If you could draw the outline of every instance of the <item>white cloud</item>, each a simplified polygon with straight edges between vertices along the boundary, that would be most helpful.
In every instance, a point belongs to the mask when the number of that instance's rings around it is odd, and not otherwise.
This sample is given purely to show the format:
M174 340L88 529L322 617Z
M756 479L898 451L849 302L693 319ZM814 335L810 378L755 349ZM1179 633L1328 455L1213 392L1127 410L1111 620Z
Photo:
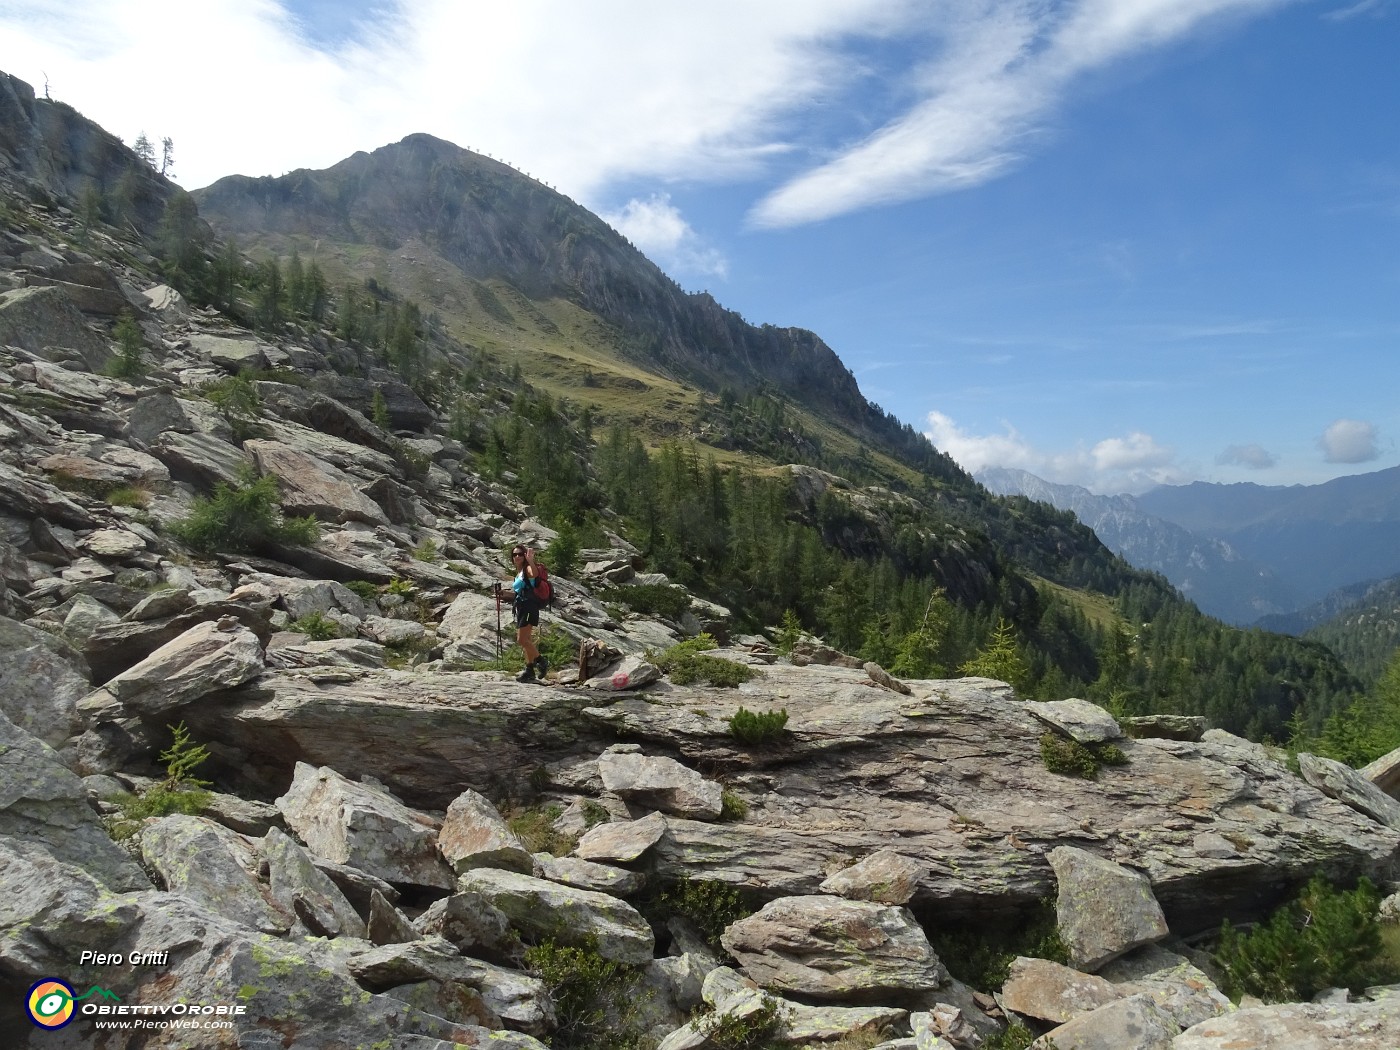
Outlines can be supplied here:
M0 50L6 71L39 85L46 70L55 94L129 141L141 130L176 139L183 185L194 187L235 172L260 175L325 164L421 130L502 159L588 203L608 184L628 178L731 178L750 175L784 146L779 121L814 97L840 88L852 74L834 44L851 32L879 31L903 5L881 0L713 0L701 5L644 4L615 0L570 5L528 0L492 5L446 0L404 0L377 10L373 25L328 53L309 44L295 20L274 0L59 0L39 5L0 0Z
M1080 445L1069 451L1048 451L1037 448L1008 423L1003 434L979 435L969 433L943 412L929 412L927 438L971 473L992 466L1019 468L1052 482L1079 485L1099 493L1140 492L1159 484L1180 484L1194 479L1176 461L1176 452L1143 432L1135 431L1121 437L1106 438L1089 447Z
M1339 419L1326 428L1319 441L1326 462L1352 464L1371 461L1379 458L1378 429L1374 424L1357 420Z
M640 250L670 272L723 278L727 276L728 265L723 253L706 245L666 194L655 194L644 200L633 198L619 212L602 214L602 218L631 241Z
M1220 465L1232 465L1239 466L1252 470L1261 470L1273 468L1278 462L1278 457L1256 443L1247 445L1231 445L1224 449L1216 458L1216 463Z
M1036 135L1042 134L1078 77L1147 50L1167 45L1226 15L1241 15L1281 6L1295 0L1073 0L1061 4L1038 0L969 0L961 5L941 5L931 10L927 27L937 55L921 77L924 94L914 106L841 154L777 189L755 207L750 218L758 226L780 227L822 220L856 209L960 189L995 177L1020 158Z
M7 71L51 91L129 142L139 133L175 139L181 184L194 188L235 172L260 175L318 166L424 131L502 159L590 205L602 201L609 186L640 180L772 178L773 161L817 163L763 200L752 214L761 225L793 225L864 207L977 184L1005 170L1028 151L1080 75L1147 49L1173 42L1222 14L1258 12L1293 0L968 0L938 4L909 0L727 0L688 5L599 0L580 5L528 0L493 5L447 0L346 3L341 17L366 21L330 51L314 46L284 6L272 0L53 0L40 4L0 0L0 50ZM923 53L926 62L877 72L868 42L897 34L907 46L880 55ZM882 125L862 140L831 153L832 129L875 120ZM900 111L891 119L873 111L871 88Z

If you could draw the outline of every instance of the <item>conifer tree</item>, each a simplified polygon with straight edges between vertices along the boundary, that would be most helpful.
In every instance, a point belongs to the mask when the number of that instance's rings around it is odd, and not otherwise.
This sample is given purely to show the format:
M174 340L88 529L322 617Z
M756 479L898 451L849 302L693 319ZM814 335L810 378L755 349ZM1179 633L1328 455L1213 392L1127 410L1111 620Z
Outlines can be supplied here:
M1018 651L1012 625L999 617L990 641L970 660L958 668L963 675L989 678L1009 683L1019 691L1023 690L1027 684L1028 668Z
M152 144L143 130L133 144L133 151L139 159L154 170L155 166L155 152Z

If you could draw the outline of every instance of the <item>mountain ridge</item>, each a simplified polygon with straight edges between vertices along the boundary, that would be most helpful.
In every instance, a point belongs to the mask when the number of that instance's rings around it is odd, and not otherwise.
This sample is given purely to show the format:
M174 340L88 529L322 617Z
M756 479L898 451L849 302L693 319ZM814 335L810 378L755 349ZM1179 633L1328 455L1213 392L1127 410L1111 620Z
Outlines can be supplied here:
M280 177L230 176L193 193L204 218L241 239L271 234L340 239L393 252L412 239L424 243L470 279L507 281L528 297L566 297L612 325L649 328L622 348L624 356L682 377L716 385L743 381L750 389L774 384L795 400L825 408L838 407L847 425L868 427L871 409L849 370L819 336L805 329L750 325L705 292L688 293L598 217L561 194L501 163L421 132L370 152L360 152L324 170L301 169Z

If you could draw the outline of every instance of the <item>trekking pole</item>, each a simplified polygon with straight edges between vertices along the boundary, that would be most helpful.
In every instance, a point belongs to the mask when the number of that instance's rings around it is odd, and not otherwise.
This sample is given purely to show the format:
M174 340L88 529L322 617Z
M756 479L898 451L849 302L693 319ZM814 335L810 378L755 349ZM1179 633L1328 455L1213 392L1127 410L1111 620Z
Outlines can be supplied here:
M495 586L496 612L496 647L497 659L500 660L502 656L501 615L501 586L498 581Z

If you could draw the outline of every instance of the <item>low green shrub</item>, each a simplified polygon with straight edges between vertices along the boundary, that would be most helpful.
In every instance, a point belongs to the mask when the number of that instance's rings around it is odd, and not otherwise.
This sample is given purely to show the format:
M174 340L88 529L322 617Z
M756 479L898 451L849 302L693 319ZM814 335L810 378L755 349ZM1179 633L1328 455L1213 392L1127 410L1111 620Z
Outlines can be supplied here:
M366 602L374 602L378 598L379 588L371 582L363 580L352 580L343 585Z
M241 445L247 439L260 436L264 431L261 423L262 409L260 398L249 374L242 373L236 376L226 377L199 388L198 393L210 401L230 426L235 443Z
M525 955L526 964L541 981L553 1001L557 1023L551 1044L557 1050L641 1050L650 1045L637 1022L640 968L604 958L599 952L594 939L581 946L565 946L548 939L527 949Z
M660 584L626 585L608 589L604 594L605 599L621 603L637 613L657 615L670 620L679 620L690 607L692 598L684 591L668 585Z
M113 330L113 335L118 345L117 353L108 361L105 371L111 377L138 381L146 376L147 370L144 358L144 336L130 312L123 310Z
M340 624L319 612L313 612L287 623L288 630L306 635L312 641L324 641L342 637L345 633Z
M742 706L738 710L728 721L731 735L745 745L755 745L775 740L781 736L788 720L788 715L785 709L758 713L749 711Z
M1051 773L1091 780L1096 779L1103 766L1119 766L1127 764L1128 758L1118 746L1110 743L1084 744L1054 732L1046 732L1040 738L1040 753L1045 766Z
M702 654L697 654L673 662L668 673L672 683L679 685L702 683L723 688L733 688L757 676L755 670L747 665Z
M1268 921L1249 932L1238 932L1227 922L1222 925L1215 957L1222 971L1221 988L1236 1002L1246 993L1269 1002L1308 1002L1321 990L1337 986L1354 990L1400 981L1400 968L1384 954L1378 912L1380 896L1373 884L1363 877L1353 891L1336 890L1319 875L1311 879L1298 898L1275 911Z
M122 485L111 489L106 496L107 502L112 506L121 506L141 509L147 507L152 499L150 491L140 486Z
M760 1008L744 1017L734 1014L711 1014L697 1021L697 1027L706 1038L706 1046L718 1050L770 1050L772 1042L784 1025L787 1011L777 999L763 993Z
M727 787L722 789L721 801L722 805L721 814L721 821L736 821L741 820L748 815L749 809L747 802L735 791Z
M563 813L561 805L551 803L541 807L516 810L506 817L508 826L529 852L534 853L545 852L555 856L564 856L575 847L574 839L557 831L552 825Z
M646 905L647 916L662 925L673 915L683 916L696 927L712 947L720 949L720 936L729 925L752 914L753 910L737 890L722 881L682 879L664 889Z
M314 517L286 519L281 515L277 481L273 475L258 476L251 468L244 468L235 484L220 483L211 497L198 497L189 516L181 521L173 523L170 530L174 536L200 552L233 551L250 551L268 543L311 547L319 538L319 527Z
M1069 952L1059 934L1055 904L1052 898L1044 898L1015 924L994 926L980 925L970 929L941 929L929 936L935 950L956 979L984 991L999 991L1009 976L1011 963L1019 956L1044 959L1063 964L1069 964Z

